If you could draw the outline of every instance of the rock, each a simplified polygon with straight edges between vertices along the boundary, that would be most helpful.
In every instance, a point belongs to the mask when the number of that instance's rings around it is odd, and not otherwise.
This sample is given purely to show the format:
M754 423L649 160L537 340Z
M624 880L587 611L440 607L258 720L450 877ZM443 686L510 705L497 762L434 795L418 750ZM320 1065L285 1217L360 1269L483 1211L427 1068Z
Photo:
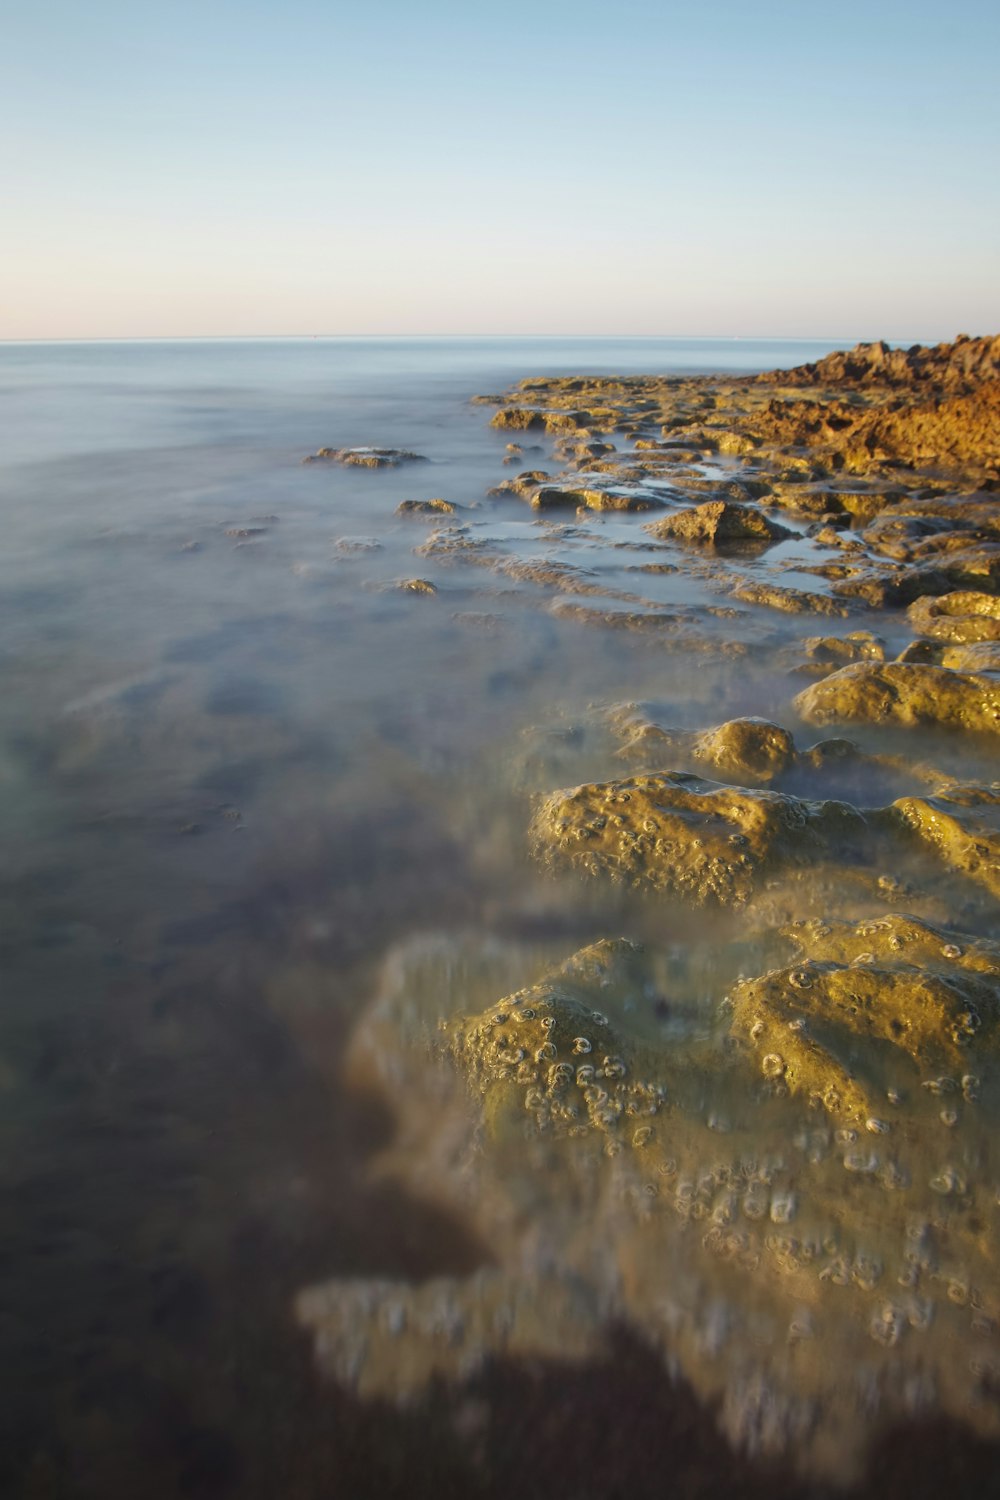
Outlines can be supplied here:
M498 563L506 560L504 554L497 552L494 547L483 538L471 535L465 526L452 526L435 530L413 550L416 555L448 562L465 562L488 567L495 567Z
M403 450L369 447L333 449L326 448L320 449L316 454L307 456L303 461L307 463L321 461L337 462L347 466L362 467L374 469L394 468L406 463L427 461L423 455Z
M600 511L646 511L661 507L664 502L651 495L628 490L606 490L598 488L568 488L546 485L535 490L531 497L531 504L534 509L579 508Z
M800 964L739 983L730 994L734 1032L746 1036L756 1050L764 1076L862 1125L883 1108L887 1084L898 1081L899 1073L886 1067L882 1049L888 1046L913 1059L912 1086L922 1074L964 1070L969 1044L984 1024L994 1030L1000 973L1000 948L985 943L955 944L950 935L909 918L886 917L859 924L805 922L792 929L804 956Z
M961 673L942 667L897 662L877 664L859 663L847 666L805 689L794 701L800 717L815 724L844 723L859 721L908 725L938 725L987 734L1000 734L1000 679L985 673Z
M1000 1434L1000 1411L981 1395L1000 1306L1000 1275L989 1225L995 1216L998 1091L991 1074L1000 988L1000 954L994 945L901 917L858 923L799 924L781 938L804 956L736 987L714 1026L690 997L714 989L710 969L665 970L657 954L622 940L598 942L520 989L488 988L497 955L441 939L398 949L351 1045L350 1077L390 1102L396 1135L372 1172L453 1213L472 1240L488 1248L489 1264L475 1273L415 1282L346 1276L301 1291L294 1308L328 1377L361 1396L410 1404L437 1382L461 1387L494 1357L588 1360L609 1347L615 1329L630 1329L717 1414L723 1436L744 1454L791 1458L806 1473L843 1484L856 1475L876 1428L919 1413L952 1415L992 1440Z
M942 650L939 665L963 672L990 672L1000 674L1000 638L994 640L944 646Z
M528 430L543 427L545 422L543 413L536 409L517 407L504 407L495 413L490 424L494 428L514 430Z
M549 482L550 476L546 471L538 470L529 470L521 473L511 479L503 481L487 492L492 496L500 496L512 493L520 498L530 499L539 487Z
M931 848L947 867L983 886L995 897L1000 897L1000 783L992 786L956 785L940 789L933 797L911 797L899 799L893 804L892 811L905 827Z
M357 555L382 550L382 542L377 538L369 536L344 536L337 539L334 545L337 552L344 555Z
M737 583L729 593L732 598L748 603L769 607L785 613L817 613L831 616L844 617L848 614L848 608L844 603L831 597L760 580L744 580Z
M989 541L989 533L980 533L963 521L954 522L944 517L899 514L887 515L882 514L861 532L861 539L872 551L895 560L906 562L929 560L943 553L965 550L972 544Z
M435 498L427 500L406 500L399 503L395 513L400 516L432 517L455 514L457 507L452 503L440 498Z
M695 904L745 905L764 876L794 867L815 864L835 851L843 859L864 844L869 828L858 810L840 802L810 802L774 792L734 788L681 773L662 773L556 791L543 800L534 817L530 834L535 855L547 864L572 868L589 875L603 875L633 885L645 885Z
M648 759L680 754L690 763L709 767L739 785L768 784L786 773L795 764L796 754L793 737L781 726L759 717L738 718L703 732L666 729L656 724L633 706L613 711L612 722L626 740L619 754L633 758L638 751Z
M787 772L795 761L796 753L792 736L783 727L758 717L746 717L732 720L699 736L694 747L695 759L730 777L734 775L769 782Z
M952 343L944 343L931 347L915 345L907 349L894 349L883 341L859 344L849 351L832 353L819 361L787 371L777 371L756 377L759 383L779 382L787 386L834 385L853 387L884 386L894 388L929 386L936 390L963 391L974 389L984 381L1000 376L1000 336L971 339L960 336Z
M435 595L438 591L436 585L431 581L420 578L399 580L395 586L398 590L425 595Z
M996 596L976 591L957 591L936 597L922 596L911 604L907 612L910 623L921 635L954 642L995 641L1000 640L1000 600Z
M818 670L826 672L841 666L860 661L885 661L885 644L880 638L867 631L856 631L842 637L819 636L807 637L802 644L810 664Z
M795 535L790 529L770 520L760 511L747 506L724 501L709 501L692 508L680 511L645 525L644 529L659 539L668 539L718 547L730 544L752 543L768 545Z

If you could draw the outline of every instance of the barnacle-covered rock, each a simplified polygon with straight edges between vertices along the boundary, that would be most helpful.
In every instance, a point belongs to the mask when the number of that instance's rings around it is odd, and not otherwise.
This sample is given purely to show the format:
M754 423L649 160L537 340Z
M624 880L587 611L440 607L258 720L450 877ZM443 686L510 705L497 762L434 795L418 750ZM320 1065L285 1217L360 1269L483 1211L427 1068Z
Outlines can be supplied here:
M835 848L840 858L850 857L864 842L869 831L864 816L848 804L834 801L812 802L770 791L737 788L675 772L586 785L550 794L541 804L531 825L535 852L543 861L658 889L696 904L744 905L764 875L819 862Z
M938 789L933 796L902 798L895 802L891 810L905 828L933 850L948 868L983 886L995 896L1000 897L1000 782L989 785L954 785Z
M1000 733L1000 678L986 673L962 673L946 668L907 662L851 664L810 686L795 698L795 707L803 718L815 724L842 723L857 721L894 723L904 725L939 725L990 734Z
M916 1087L929 1072L962 1071L973 1037L981 1044L994 1033L1000 987L1000 947L968 938L959 945L944 931L906 917L888 916L856 924L807 921L785 929L802 952L799 964L739 982L730 995L735 1030L751 1040L765 1077L861 1124L878 1113L888 1093Z
M734 1447L755 1456L785 1456L813 1475L851 1479L878 1424L944 1411L992 1438L1000 1434L1000 1410L982 1394L999 1372L1000 1271L994 1246L999 1092L991 1074L1000 968L996 945L900 917L859 924L797 923L782 939L801 951L797 964L737 984L726 1006L699 1011L688 992L669 996L689 1013L683 1025L655 1021L667 973L656 955L621 940L598 943L482 1009L493 953L476 965L471 944L423 941L393 955L382 991L359 1025L353 1059L393 1102L398 1132L373 1169L450 1208L489 1257L480 1271L415 1283L346 1277L305 1289L295 1303L324 1373L360 1395L409 1403L435 1382L463 1384L495 1357L585 1360L604 1352L615 1329L630 1328L717 1411L720 1428Z

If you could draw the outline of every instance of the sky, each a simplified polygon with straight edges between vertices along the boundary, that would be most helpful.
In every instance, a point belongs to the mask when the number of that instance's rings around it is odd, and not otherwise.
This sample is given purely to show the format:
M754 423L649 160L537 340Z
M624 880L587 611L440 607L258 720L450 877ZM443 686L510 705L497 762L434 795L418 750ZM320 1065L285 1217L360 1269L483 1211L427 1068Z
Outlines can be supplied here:
M610 334L932 339L1000 331L1000 8L993 0L560 0L168 0L0 0L0 204L0 339L374 334Z

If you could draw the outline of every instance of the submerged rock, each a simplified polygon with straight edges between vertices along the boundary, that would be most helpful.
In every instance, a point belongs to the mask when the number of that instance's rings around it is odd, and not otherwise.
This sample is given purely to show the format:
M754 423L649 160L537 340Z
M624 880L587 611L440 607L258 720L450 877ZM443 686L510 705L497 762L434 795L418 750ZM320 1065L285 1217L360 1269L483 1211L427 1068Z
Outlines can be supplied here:
M805 689L795 700L795 706L802 718L817 724L853 722L889 722L904 725L938 725L989 734L1000 734L1000 678L986 673L962 673L947 668L904 662L875 664L859 663L847 666Z
M1000 949L902 917L861 924L804 924L785 935L804 955L797 964L739 984L714 1023L681 992L665 990L689 1019L667 1031L654 1020L666 980L658 957L622 940L595 943L533 983L481 1008L490 955L476 964L468 945L424 942L397 953L353 1044L353 1077L392 1100L397 1135L373 1169L449 1210L489 1251L490 1264L473 1274L416 1283L343 1277L302 1291L295 1308L327 1376L361 1395L407 1403L436 1381L463 1384L492 1357L589 1360L622 1325L633 1330L716 1411L726 1440L750 1456L785 1456L810 1474L844 1481L855 1475L876 1427L919 1414L950 1413L991 1438L1000 1433L1000 1410L982 1392L999 1374L1000 1273L993 1242L999 1092L990 1072L1000 988Z
M426 458L422 455L405 450L370 447L332 449L326 448L320 449L316 454L308 456L302 461L306 463L321 461L335 462L348 466L377 469L397 467L407 462L427 462Z

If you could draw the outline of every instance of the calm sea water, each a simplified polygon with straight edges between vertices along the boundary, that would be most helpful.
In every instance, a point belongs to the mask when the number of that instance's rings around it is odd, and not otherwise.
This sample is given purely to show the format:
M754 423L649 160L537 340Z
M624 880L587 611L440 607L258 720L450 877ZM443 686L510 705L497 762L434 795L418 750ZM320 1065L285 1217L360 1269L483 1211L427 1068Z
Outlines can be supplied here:
M532 589L413 555L428 528L394 516L400 499L443 496L504 538L532 539L522 507L483 499L502 476L505 438L468 399L534 373L745 372L818 359L831 344L744 340L326 341L0 346L3 645L0 663L0 928L5 976L0 1032L4 1404L0 1413L0 1492L36 1496L493 1494L510 1465L476 1450L478 1407L438 1397L418 1416L365 1407L320 1385L290 1311L299 1288L328 1275L420 1277L471 1269L489 1255L428 1205L368 1179L364 1163L392 1129L383 1103L347 1096L341 1064L352 1026L390 952L423 931L474 933L508 951L512 984L525 949L558 959L607 930L609 910L538 885L522 850L530 793L590 770L576 727L593 701L669 696L678 723L711 723L779 701L770 679L673 661L622 631L592 632L556 619ZM363 444L416 449L429 463L383 474L299 463L318 447ZM602 1385L538 1375L538 1400L566 1402L567 1423L593 1421ZM653 1493L663 1440L658 1407L646 1422L640 1401L628 1417L651 1452L648 1468L630 1460L631 1494ZM705 1485L732 1480L728 1452L706 1436L693 1459ZM524 1393L498 1380L495 1399L513 1424L527 1421ZM392 584L417 574L439 585L433 599L400 592ZM648 912L618 908L617 929L642 931ZM633 1355L630 1392L658 1379ZM558 1479L539 1471L524 1492ZM684 1408L689 1437L702 1419Z

